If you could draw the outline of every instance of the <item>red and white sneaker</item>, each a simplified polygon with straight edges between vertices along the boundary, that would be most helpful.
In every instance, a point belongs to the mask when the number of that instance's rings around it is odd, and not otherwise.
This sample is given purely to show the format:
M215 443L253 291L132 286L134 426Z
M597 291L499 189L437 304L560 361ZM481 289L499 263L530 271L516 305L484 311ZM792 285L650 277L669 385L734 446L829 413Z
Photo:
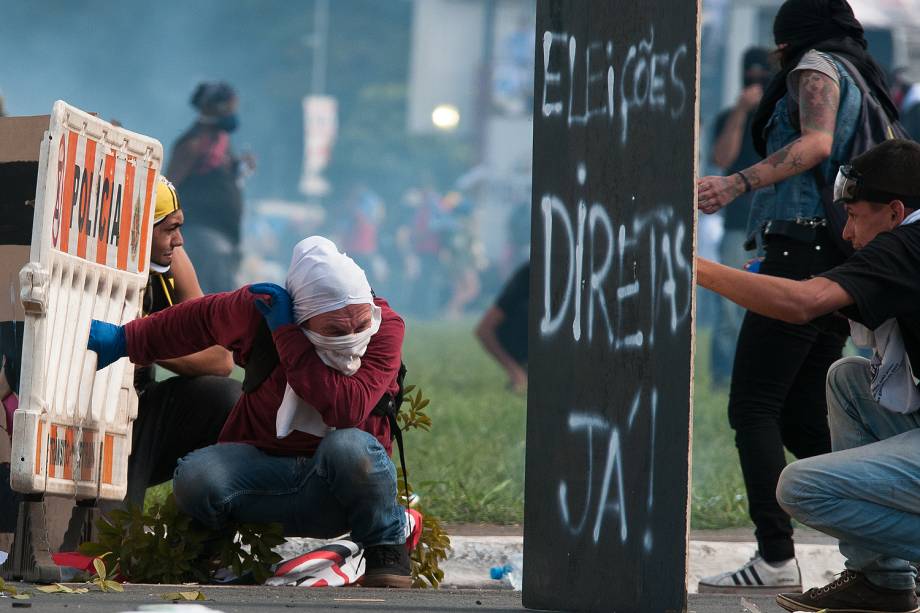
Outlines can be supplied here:
M411 552L417 547L421 539L423 524L423 515L414 509L411 508L406 511L406 526L405 530L406 536L406 547Z

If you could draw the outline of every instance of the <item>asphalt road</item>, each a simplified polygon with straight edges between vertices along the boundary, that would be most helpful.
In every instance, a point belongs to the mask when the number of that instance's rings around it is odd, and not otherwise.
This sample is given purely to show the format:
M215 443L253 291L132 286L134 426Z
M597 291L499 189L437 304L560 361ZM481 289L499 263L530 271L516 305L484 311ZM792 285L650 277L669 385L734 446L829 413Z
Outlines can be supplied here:
M205 613L208 609L225 613L277 613L295 610L351 612L380 611L430 611L439 612L462 611L523 611L520 592L504 590L387 590L356 588L335 588L309 589L288 587L284 588L257 586L236 587L224 586L183 587L155 585L128 585L124 593L101 593L95 587L87 594L52 594L34 593L29 601L17 601L0 597L0 613L7 611L62 613L85 612L114 613L145 610L199 611ZM696 613L754 613L742 607L740 596L690 595L688 611ZM208 601L173 606L159 596L179 589L188 590L201 589ZM779 613L783 610L773 604L772 596L748 598L764 613ZM14 583L17 588L32 591L32 586ZM14 608L14 603L23 603L31 606Z

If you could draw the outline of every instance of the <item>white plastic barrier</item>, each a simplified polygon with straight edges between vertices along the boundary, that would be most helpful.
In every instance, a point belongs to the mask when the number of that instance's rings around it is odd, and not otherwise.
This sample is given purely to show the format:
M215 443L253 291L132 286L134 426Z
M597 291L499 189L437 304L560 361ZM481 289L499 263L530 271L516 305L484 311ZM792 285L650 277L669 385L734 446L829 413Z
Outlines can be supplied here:
M97 372L95 353L86 350L91 318L121 324L136 318L140 312L142 293L147 280L156 182L162 159L162 146L157 140L124 130L58 100L40 151L30 261L20 272L21 298L25 312L20 405L14 421L11 484L17 491L117 500L125 497L133 420L137 413L137 398L133 388L133 367L126 357Z

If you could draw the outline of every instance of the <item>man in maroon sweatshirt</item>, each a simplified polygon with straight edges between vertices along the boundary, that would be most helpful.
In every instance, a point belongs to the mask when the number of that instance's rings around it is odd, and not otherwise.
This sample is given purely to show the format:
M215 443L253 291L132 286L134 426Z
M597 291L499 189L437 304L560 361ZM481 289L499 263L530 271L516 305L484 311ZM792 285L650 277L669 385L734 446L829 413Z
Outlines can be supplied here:
M216 344L231 350L236 363L250 371L264 370L255 386L244 384L244 392L228 418L216 445L197 450L180 460L174 476L174 491L180 508L215 530L230 520L246 522L281 522L286 534L328 539L350 530L352 538L365 548L365 587L411 587L411 580L405 532L405 513L398 504L395 468L389 457L392 437L387 418L373 411L384 396L397 394L405 323L384 300L374 297L363 271L328 239L312 236L296 245L285 288L272 284L260 284L183 303L123 326L93 321L88 347L98 353L98 369L126 355L137 365L189 354Z

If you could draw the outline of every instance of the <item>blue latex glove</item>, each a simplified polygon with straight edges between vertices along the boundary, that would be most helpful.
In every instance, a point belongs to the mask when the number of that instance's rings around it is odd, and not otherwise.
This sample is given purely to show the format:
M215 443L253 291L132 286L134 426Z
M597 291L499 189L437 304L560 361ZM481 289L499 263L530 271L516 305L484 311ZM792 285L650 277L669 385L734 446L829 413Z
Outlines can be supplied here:
M256 299L255 306L263 315L271 331L275 331L278 327L293 323L292 300L285 289L274 283L260 283L249 286L249 291L254 294L270 296L270 302L263 299Z
M124 327L97 320L92 320L89 334L88 349L97 353L98 357L97 364L97 370L101 369L127 355L126 340Z

